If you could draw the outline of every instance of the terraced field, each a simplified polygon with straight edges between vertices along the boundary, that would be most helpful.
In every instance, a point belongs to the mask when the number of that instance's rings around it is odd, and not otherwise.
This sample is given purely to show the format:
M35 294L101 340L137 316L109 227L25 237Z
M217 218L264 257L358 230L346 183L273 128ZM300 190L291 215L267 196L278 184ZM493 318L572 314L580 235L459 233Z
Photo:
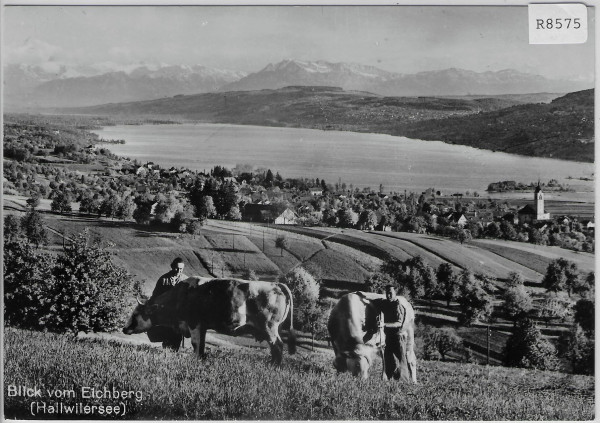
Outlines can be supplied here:
M530 268L544 275L548 265L551 261L562 257L577 264L580 270L586 272L594 271L595 267L595 261L594 254L582 252L577 252L550 246L542 246L517 242L486 239L479 239L472 242L475 246L492 252L522 265Z
M418 248L426 249L427 251L460 268L468 268L474 272L487 274L497 279L505 279L509 273L514 271L520 273L526 280L537 281L543 277L542 273L533 271L532 269L498 255L493 252L467 244L461 244L456 241L437 237L417 234L405 233L386 233L384 236L397 238L413 244Z

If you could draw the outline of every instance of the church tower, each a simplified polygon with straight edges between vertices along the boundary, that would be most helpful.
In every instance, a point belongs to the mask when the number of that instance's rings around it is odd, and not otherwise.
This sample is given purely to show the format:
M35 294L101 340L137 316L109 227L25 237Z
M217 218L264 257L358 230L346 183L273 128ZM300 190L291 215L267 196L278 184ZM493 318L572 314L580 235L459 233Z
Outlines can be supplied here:
M549 213L545 213L544 200L544 194L540 185L540 183L538 180L538 184L535 190L534 195L534 205L536 217L536 220L548 220L550 217Z

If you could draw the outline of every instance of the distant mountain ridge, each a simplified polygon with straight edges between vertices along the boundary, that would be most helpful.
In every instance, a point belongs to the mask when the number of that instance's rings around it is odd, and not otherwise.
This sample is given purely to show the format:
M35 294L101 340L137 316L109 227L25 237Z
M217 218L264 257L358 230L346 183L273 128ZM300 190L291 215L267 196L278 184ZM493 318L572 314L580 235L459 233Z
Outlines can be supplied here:
M60 68L53 72L48 72L38 67L16 66L5 66L5 99L9 106L34 107L68 107L89 106L99 104L146 100L182 94L192 94L216 91L221 86L244 77L247 73L228 70L220 70L199 65L187 66L161 66L157 67L141 66L125 71L113 71L96 74L71 76L77 73L75 69ZM88 69L88 73L94 72Z
M412 74L402 74L385 71L372 66L344 63L332 63L324 61L300 61L291 59L274 64L270 64L260 71L252 73L241 79L221 87L219 91L250 91L264 89L275 89L293 85L318 86L337 86L347 90L365 91L388 96L438 96L522 94L544 92L570 92L590 88L590 84L579 82L551 80L538 75L529 74L510 69L498 71L477 72L453 68L436 71L429 71Z
M557 81L509 69L495 72L490 71L481 73L456 68L407 74L390 72L372 66L350 63L333 63L325 61L302 61L289 59L276 63L269 64L257 72L248 74L244 72L214 69L199 65L132 65L118 69L109 64L76 67L56 66L52 69L22 65L8 65L4 67L4 103L6 108L76 107L157 99L177 95L188 95L212 92L247 91L283 88L289 86L321 86L340 87L347 91L363 91L386 96L436 96L495 95L537 93L565 93L590 88L589 83L578 81Z

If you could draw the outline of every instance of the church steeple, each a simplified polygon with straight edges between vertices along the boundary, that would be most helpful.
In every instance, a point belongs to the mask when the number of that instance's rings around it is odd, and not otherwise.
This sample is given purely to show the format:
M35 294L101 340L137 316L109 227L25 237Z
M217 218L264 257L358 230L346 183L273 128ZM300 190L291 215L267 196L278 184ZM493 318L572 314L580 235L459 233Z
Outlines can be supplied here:
M544 218L544 196L540 183L538 179L538 184L535 190L534 195L534 202L536 214L536 219L541 220L545 219Z

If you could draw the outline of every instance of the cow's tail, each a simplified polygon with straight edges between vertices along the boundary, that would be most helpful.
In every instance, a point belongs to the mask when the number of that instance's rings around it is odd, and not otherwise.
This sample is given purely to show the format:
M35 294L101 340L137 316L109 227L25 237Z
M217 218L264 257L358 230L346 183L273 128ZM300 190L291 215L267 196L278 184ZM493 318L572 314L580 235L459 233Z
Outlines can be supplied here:
M295 354L296 350L296 335L293 326L293 297L291 292L289 288L284 283L279 283L285 293L287 293L287 297L289 297L290 315L290 325L287 343L288 343L288 350L289 354Z

